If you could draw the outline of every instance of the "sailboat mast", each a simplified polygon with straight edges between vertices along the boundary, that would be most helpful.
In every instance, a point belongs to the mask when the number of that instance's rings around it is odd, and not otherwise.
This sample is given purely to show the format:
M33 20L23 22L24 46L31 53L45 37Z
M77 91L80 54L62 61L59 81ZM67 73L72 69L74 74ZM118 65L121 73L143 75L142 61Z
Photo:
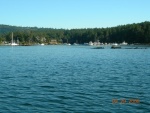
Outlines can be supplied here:
M12 44L13 42L13 31L12 33Z

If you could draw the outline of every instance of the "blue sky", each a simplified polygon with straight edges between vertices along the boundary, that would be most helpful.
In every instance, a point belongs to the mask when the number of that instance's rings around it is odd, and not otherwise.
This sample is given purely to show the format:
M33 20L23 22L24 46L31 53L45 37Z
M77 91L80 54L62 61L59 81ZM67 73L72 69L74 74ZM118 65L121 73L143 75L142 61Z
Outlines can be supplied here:
M96 28L109 27L133 23L137 23L146 21L150 21L150 0L0 0L0 24L14 25L19 26L41 27L56 28L63 28L67 29L78 28Z

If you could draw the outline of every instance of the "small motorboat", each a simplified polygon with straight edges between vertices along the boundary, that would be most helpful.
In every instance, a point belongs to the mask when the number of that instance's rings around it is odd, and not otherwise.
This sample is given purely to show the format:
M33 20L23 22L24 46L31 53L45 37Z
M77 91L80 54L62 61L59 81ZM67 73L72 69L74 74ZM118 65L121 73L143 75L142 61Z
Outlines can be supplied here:
M121 49L121 46L116 43L115 43L113 44L112 44L111 48L114 49Z

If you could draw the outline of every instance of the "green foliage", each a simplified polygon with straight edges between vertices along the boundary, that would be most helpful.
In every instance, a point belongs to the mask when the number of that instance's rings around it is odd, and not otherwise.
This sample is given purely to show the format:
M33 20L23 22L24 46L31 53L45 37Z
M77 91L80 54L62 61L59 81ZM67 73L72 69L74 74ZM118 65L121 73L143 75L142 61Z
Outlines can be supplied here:
M144 22L135 24L130 24L124 25L108 28L104 28L76 29L67 30L65 29L57 29L47 28L27 27L20 27L5 25L0 25L0 42L5 41L10 42L11 40L11 32L14 32L14 40L19 40L20 43L50 43L50 41L54 39L61 43L68 43L66 42L73 43L86 43L90 41L95 41L99 40L100 42L107 43L113 43L115 42L120 43L124 41L128 42L129 43L150 43L150 22L146 21Z

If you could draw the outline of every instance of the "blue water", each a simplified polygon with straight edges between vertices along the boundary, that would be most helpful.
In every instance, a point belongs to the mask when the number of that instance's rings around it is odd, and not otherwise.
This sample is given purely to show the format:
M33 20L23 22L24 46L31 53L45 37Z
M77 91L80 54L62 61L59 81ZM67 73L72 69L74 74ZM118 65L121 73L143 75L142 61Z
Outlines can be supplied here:
M16 47L6 46L0 46L0 112L3 113L149 113L150 111L150 49L93 49L89 46L30 46L26 47L20 46ZM132 99L139 100L139 103L128 103ZM119 102L123 99L127 101L124 103ZM112 102L114 99L119 101L116 103Z

